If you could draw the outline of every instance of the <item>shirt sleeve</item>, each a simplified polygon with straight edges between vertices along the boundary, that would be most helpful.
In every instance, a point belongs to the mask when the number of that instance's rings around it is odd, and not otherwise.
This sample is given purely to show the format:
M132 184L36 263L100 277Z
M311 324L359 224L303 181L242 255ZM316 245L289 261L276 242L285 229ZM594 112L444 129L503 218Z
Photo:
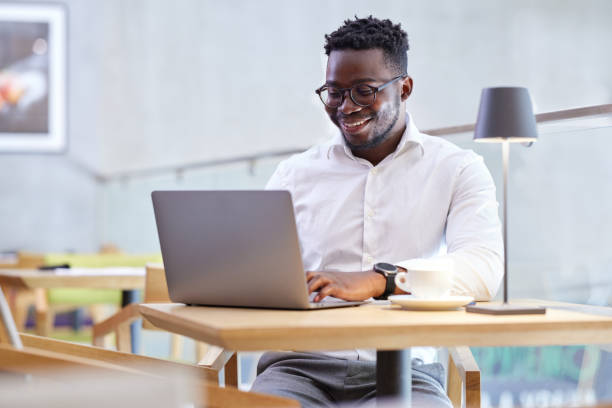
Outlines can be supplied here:
M480 156L473 154L467 164L460 168L456 177L446 225L446 236L447 254L432 258L437 261L451 263L453 270L453 283L452 294L473 296L477 300L489 300L496 294L503 276L503 242L493 179ZM408 269L414 260L406 260L396 264Z
M289 190L288 185L286 170L286 165L284 160L278 166L268 181L265 187L266 190Z

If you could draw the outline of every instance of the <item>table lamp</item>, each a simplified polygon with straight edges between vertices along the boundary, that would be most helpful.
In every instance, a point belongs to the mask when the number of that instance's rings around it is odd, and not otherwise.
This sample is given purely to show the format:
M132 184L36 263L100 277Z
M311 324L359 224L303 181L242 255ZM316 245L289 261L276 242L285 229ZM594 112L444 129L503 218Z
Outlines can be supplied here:
M468 312L503 315L514 314L544 314L546 309L508 302L508 210L508 168L510 143L531 143L536 141L537 137L536 123L528 90L521 87L496 87L494 88L486 88L482 91L478 116L475 128L474 141L479 142L485 142L502 143L503 171L503 228L504 260L503 303L499 304L466 306Z

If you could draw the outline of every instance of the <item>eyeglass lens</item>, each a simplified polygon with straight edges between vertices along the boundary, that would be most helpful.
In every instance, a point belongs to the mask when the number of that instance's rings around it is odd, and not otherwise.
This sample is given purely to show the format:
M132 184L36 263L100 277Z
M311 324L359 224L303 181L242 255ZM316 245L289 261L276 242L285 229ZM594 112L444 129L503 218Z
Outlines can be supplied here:
M376 93L372 87L364 84L359 84L350 88L350 97L355 104L362 106L368 106L374 103L376 95ZM330 107L339 107L342 103L346 90L334 87L329 87L321 90L320 97L325 104Z

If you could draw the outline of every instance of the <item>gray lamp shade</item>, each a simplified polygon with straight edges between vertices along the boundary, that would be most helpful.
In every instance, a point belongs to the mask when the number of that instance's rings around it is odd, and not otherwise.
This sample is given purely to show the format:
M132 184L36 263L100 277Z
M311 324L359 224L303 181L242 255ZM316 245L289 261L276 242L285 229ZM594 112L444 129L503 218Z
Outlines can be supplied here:
M474 140L478 142L534 142L537 138L537 127L528 90L522 87L495 87L482 89L482 91L478 116L475 128Z

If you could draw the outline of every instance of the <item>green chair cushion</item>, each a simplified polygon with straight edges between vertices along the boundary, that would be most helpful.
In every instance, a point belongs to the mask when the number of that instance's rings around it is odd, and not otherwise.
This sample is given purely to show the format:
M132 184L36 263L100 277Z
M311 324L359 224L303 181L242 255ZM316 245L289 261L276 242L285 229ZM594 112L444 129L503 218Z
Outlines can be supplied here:
M50 289L48 292L48 300L49 304L55 304L79 306L97 304L110 304L121 305L121 291L112 289L92 289L60 288L58 289Z

